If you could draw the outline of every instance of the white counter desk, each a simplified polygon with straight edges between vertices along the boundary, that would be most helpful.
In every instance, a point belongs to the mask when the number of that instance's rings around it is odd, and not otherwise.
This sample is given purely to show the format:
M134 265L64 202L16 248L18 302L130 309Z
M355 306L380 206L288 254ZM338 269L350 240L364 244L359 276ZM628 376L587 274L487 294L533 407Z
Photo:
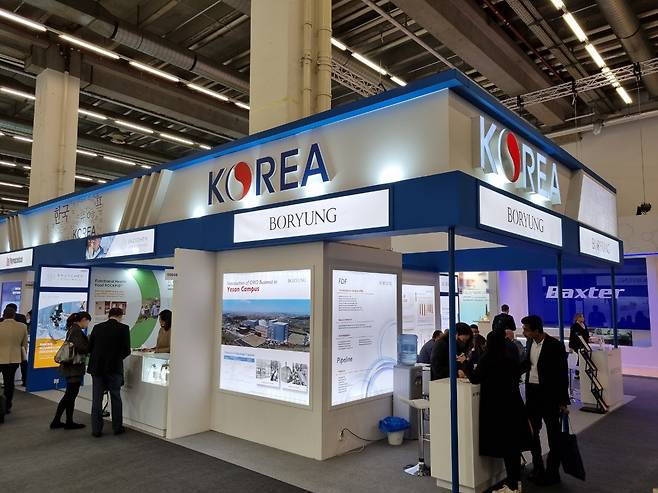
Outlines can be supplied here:
M480 387L464 380L458 380L457 386L459 449L459 465L460 493L480 493L504 479L505 475L503 460L479 455L479 409ZM430 421L431 439L430 443L431 459L431 473L440 488L451 489L451 447L449 379L430 381Z

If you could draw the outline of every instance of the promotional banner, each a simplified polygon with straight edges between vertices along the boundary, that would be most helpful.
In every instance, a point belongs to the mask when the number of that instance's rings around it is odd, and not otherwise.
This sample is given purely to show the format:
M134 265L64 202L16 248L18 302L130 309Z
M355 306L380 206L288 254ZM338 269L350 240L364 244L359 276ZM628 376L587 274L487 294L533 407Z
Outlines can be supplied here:
M306 270L249 273L226 273L223 278L222 305L222 341L220 359L220 389L305 405L309 405L311 314L311 270Z
M22 291L22 281L10 281L2 283L1 300L0 313L2 313L7 305L11 303L15 303L20 310Z
M416 335L418 339L418 353L424 344L431 339L436 326L435 290L434 286L415 285L402 284L402 329L403 333Z
M157 270L133 268L92 268L90 294L90 304L92 319L92 326L106 320L111 308L121 308L124 313L123 322L130 327L131 341L131 348L155 348L159 326L158 316L161 310L171 309L171 304L173 288L173 281L165 280L165 270Z
M62 345L66 336L66 320L73 313L81 311L87 311L87 293L55 292L43 292L39 293L36 338L34 358L34 368L43 368L58 367L54 360L54 356Z
M154 252L155 229L148 229L146 230L108 236L91 238L88 239L85 254L85 258L89 260L105 258L121 257L131 255L148 254Z
M459 296L458 300L459 306L459 320L469 324L476 323L484 319L485 315L488 315L490 305L488 272L460 272L458 276Z
M33 248L23 250L9 253L0 254L0 270L12 269L32 266L33 258Z
M332 405L337 405L387 393L393 392L393 369L397 362L397 275L391 274L334 270L333 275L332 332Z
M47 267L42 267L41 271L40 282L40 287L61 288L76 288L87 289L89 281L89 268Z

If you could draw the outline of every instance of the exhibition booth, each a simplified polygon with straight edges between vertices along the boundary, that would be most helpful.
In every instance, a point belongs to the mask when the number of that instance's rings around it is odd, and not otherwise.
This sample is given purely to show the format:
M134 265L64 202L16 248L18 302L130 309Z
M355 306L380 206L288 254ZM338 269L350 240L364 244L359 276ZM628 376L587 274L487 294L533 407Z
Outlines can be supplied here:
M53 333L53 319L86 306L97 321L114 305L125 308L134 349L151 348L155 312L169 305L174 313L169 360L140 353L127 360L126 415L147 430L171 439L212 430L322 461L363 445L356 437L381 437L377 421L393 413L394 369L398 363L398 335L412 332L426 341L435 328L449 326L454 341L456 319L479 317L486 282L473 273L557 268L558 300L563 299L562 266L594 265L610 270L614 293L614 270L621 262L621 242L617 239L615 191L611 186L463 76L448 72L388 92L252 136L145 173L29 209L10 219L14 249L29 245L34 251L35 280L33 310L40 318L32 328L30 391L52 389L58 382L55 369L41 367L62 338ZM440 485L477 492L494 483L499 463L484 478L473 474L477 452L477 389L453 375L430 397L432 417L445 415L446 433L432 434L432 459L451 466L432 470ZM70 217L72 236L49 226L65 206ZM471 423L471 439L458 430L458 419ZM464 285L470 288L457 293L458 271ZM79 211L94 210L91 223ZM560 331L566 323L558 302Z

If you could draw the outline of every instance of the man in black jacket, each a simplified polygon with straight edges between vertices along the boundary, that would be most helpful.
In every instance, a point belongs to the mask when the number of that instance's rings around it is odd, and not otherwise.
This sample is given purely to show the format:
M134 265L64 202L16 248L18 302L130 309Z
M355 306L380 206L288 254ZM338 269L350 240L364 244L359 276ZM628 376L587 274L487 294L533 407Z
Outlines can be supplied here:
M431 355L431 380L435 380L449 377L450 360L449 359L449 334L436 341ZM467 357L470 350L469 342L472 340L472 331L468 324L460 322L456 324L457 337L455 343L457 343L457 356L464 353ZM458 377L462 378L465 376L462 368L462 363L458 363Z
M521 367L526 376L526 406L533 431L532 456L534 466L531 479L542 485L552 485L560 482L559 472L560 458L560 418L562 413L567 413L570 400L568 389L568 372L567 357L564 345L558 340L544 333L542 319L534 314L522 319L524 336L527 338L526 355ZM540 439L542 420L545 424L550 448L545 469L543 461Z
M103 423L102 412L102 401L104 392L109 391L111 402L112 425L115 436L126 431L122 423L122 404L120 390L123 383L123 359L131 354L129 326L121 323L123 312L120 308L112 308L109 312L109 319L105 322L95 325L89 339L90 356L88 366L88 373L92 375L93 388L92 403L92 435L96 437L102 436Z
M509 307L506 303L501 306L501 313L495 316L492 322L492 330L503 330L501 331L509 330L516 331L516 325L513 316L509 315Z

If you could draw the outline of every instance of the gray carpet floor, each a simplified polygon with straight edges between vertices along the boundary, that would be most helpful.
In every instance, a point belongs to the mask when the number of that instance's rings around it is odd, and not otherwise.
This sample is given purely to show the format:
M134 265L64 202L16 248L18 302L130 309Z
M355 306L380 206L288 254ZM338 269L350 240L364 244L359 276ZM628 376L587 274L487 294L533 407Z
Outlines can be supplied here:
M130 430L125 435L117 436L107 433L101 438L92 438L89 428L74 431L52 430L48 428L56 407L53 402L21 392L16 392L13 411L0 426L0 491L10 493L43 493L110 492L114 493L217 492L254 492L293 493L306 491L276 480L163 440ZM76 419L89 426L89 415L76 412Z

